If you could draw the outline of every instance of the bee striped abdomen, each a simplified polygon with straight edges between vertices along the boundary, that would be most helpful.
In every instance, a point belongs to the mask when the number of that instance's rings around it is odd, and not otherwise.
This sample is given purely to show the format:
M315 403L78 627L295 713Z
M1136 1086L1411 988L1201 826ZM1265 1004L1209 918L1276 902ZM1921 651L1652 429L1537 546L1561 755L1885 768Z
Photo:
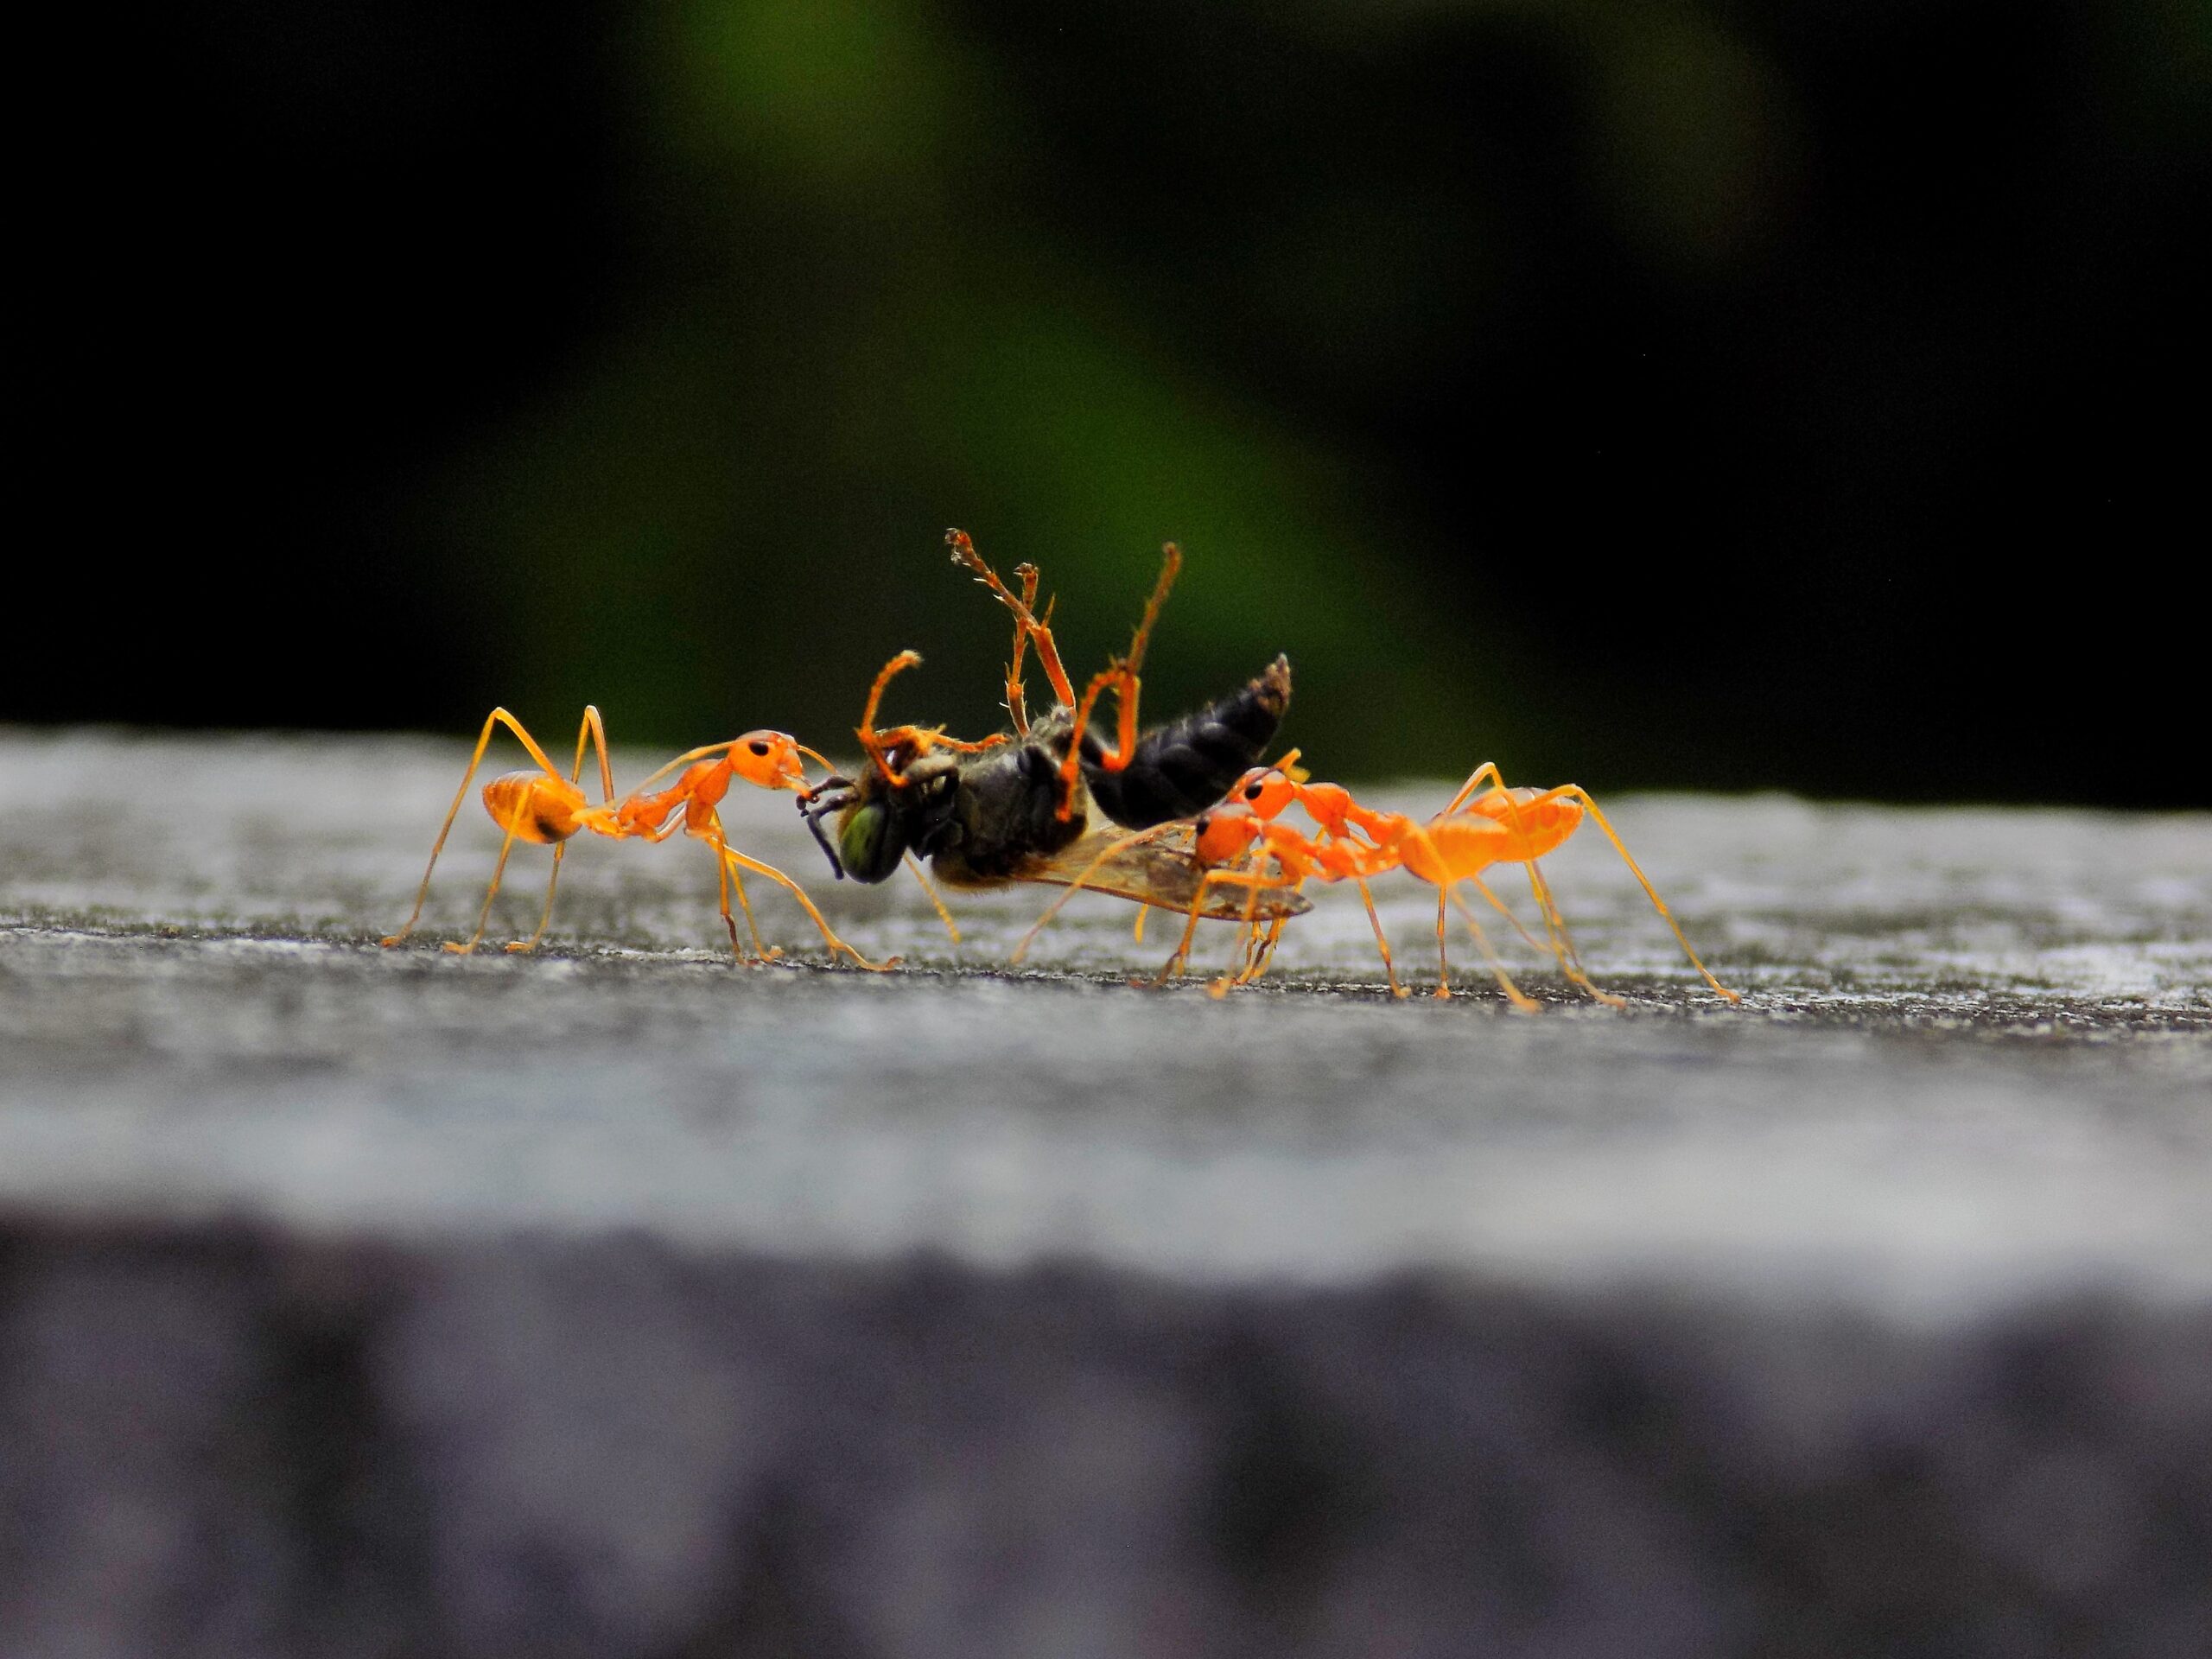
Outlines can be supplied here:
M1275 734L1291 695L1291 671L1287 658L1279 656L1263 675L1205 708L1141 735L1128 766L1116 772L1094 762L1102 751L1094 739L1085 739L1083 773L1093 801L1106 816L1126 829L1142 830L1174 819L1190 817L1218 802L1261 755Z

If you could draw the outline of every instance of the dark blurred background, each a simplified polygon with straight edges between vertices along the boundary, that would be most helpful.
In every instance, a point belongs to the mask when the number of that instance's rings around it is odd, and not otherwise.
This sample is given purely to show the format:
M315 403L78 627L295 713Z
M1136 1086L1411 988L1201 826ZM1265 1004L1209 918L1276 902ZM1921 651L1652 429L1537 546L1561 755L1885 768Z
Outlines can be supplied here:
M1078 10L1010 0L820 0L810 4L212 1L81 41L66 117L27 156L28 508L50 527L22 544L0 721L472 730L495 702L563 740L593 699L621 738L671 748L774 724L842 753L870 675L898 647L925 651L890 715L993 728L1006 627L941 550L956 524L1000 563L1040 563L1081 670L1124 643L1167 537L1189 555L1147 677L1155 716L1229 687L1286 649L1300 673L1288 738L1328 774L1459 773L1485 757L1526 779L1890 798L2208 804L2202 472L2212 10L2195 0L1127 3Z

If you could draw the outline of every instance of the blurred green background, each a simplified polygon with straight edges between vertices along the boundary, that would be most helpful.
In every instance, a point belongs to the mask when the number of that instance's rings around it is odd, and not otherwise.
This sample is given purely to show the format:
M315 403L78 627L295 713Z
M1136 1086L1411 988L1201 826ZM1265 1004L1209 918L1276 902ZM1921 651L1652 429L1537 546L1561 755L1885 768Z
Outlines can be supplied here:
M1163 718L1291 654L1299 689L1287 734L1328 774L1457 773L1489 757L1524 779L1888 797L2212 804L2202 764L2203 618L2178 596L2203 561L2202 325L2212 11L2196 0L2011 4L1615 0L1050 7L987 0L289 7L241 0L156 16L101 43L102 95L37 183L32 485L73 529L50 563L64 596L16 640L0 719L470 730L495 702L555 734L595 700L620 738L673 748L772 724L841 753L873 671L899 647L926 653L890 715L995 729L1006 627L941 549L957 524L999 564L1040 563L1078 673L1123 644L1169 537L1189 558L1148 664L1147 709Z

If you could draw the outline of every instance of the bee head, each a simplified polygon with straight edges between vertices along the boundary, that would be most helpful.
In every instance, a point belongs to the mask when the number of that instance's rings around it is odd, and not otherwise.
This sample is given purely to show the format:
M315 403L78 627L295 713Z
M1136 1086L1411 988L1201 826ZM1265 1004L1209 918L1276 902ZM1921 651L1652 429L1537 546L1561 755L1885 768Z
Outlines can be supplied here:
M959 785L957 755L925 755L906 766L902 781L895 784L872 760L855 779L835 774L798 795L799 810L837 875L871 884L887 880L909 852L925 857L938 850L950 825ZM835 842L822 821L835 818Z
M857 880L872 884L885 880L894 871L909 848L912 817L894 791L886 791L855 799L839 814L835 861Z

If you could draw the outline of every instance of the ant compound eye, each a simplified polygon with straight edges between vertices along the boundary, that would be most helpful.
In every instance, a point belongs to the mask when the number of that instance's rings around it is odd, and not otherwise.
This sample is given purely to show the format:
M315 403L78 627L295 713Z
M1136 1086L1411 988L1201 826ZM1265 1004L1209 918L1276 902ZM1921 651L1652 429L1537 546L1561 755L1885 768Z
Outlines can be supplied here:
M1256 801L1263 792L1264 784L1258 780L1255 780L1245 787L1243 792L1243 798L1248 801Z
M757 757L765 757L770 753L770 745L763 740L755 739L749 743L748 747L752 753Z

